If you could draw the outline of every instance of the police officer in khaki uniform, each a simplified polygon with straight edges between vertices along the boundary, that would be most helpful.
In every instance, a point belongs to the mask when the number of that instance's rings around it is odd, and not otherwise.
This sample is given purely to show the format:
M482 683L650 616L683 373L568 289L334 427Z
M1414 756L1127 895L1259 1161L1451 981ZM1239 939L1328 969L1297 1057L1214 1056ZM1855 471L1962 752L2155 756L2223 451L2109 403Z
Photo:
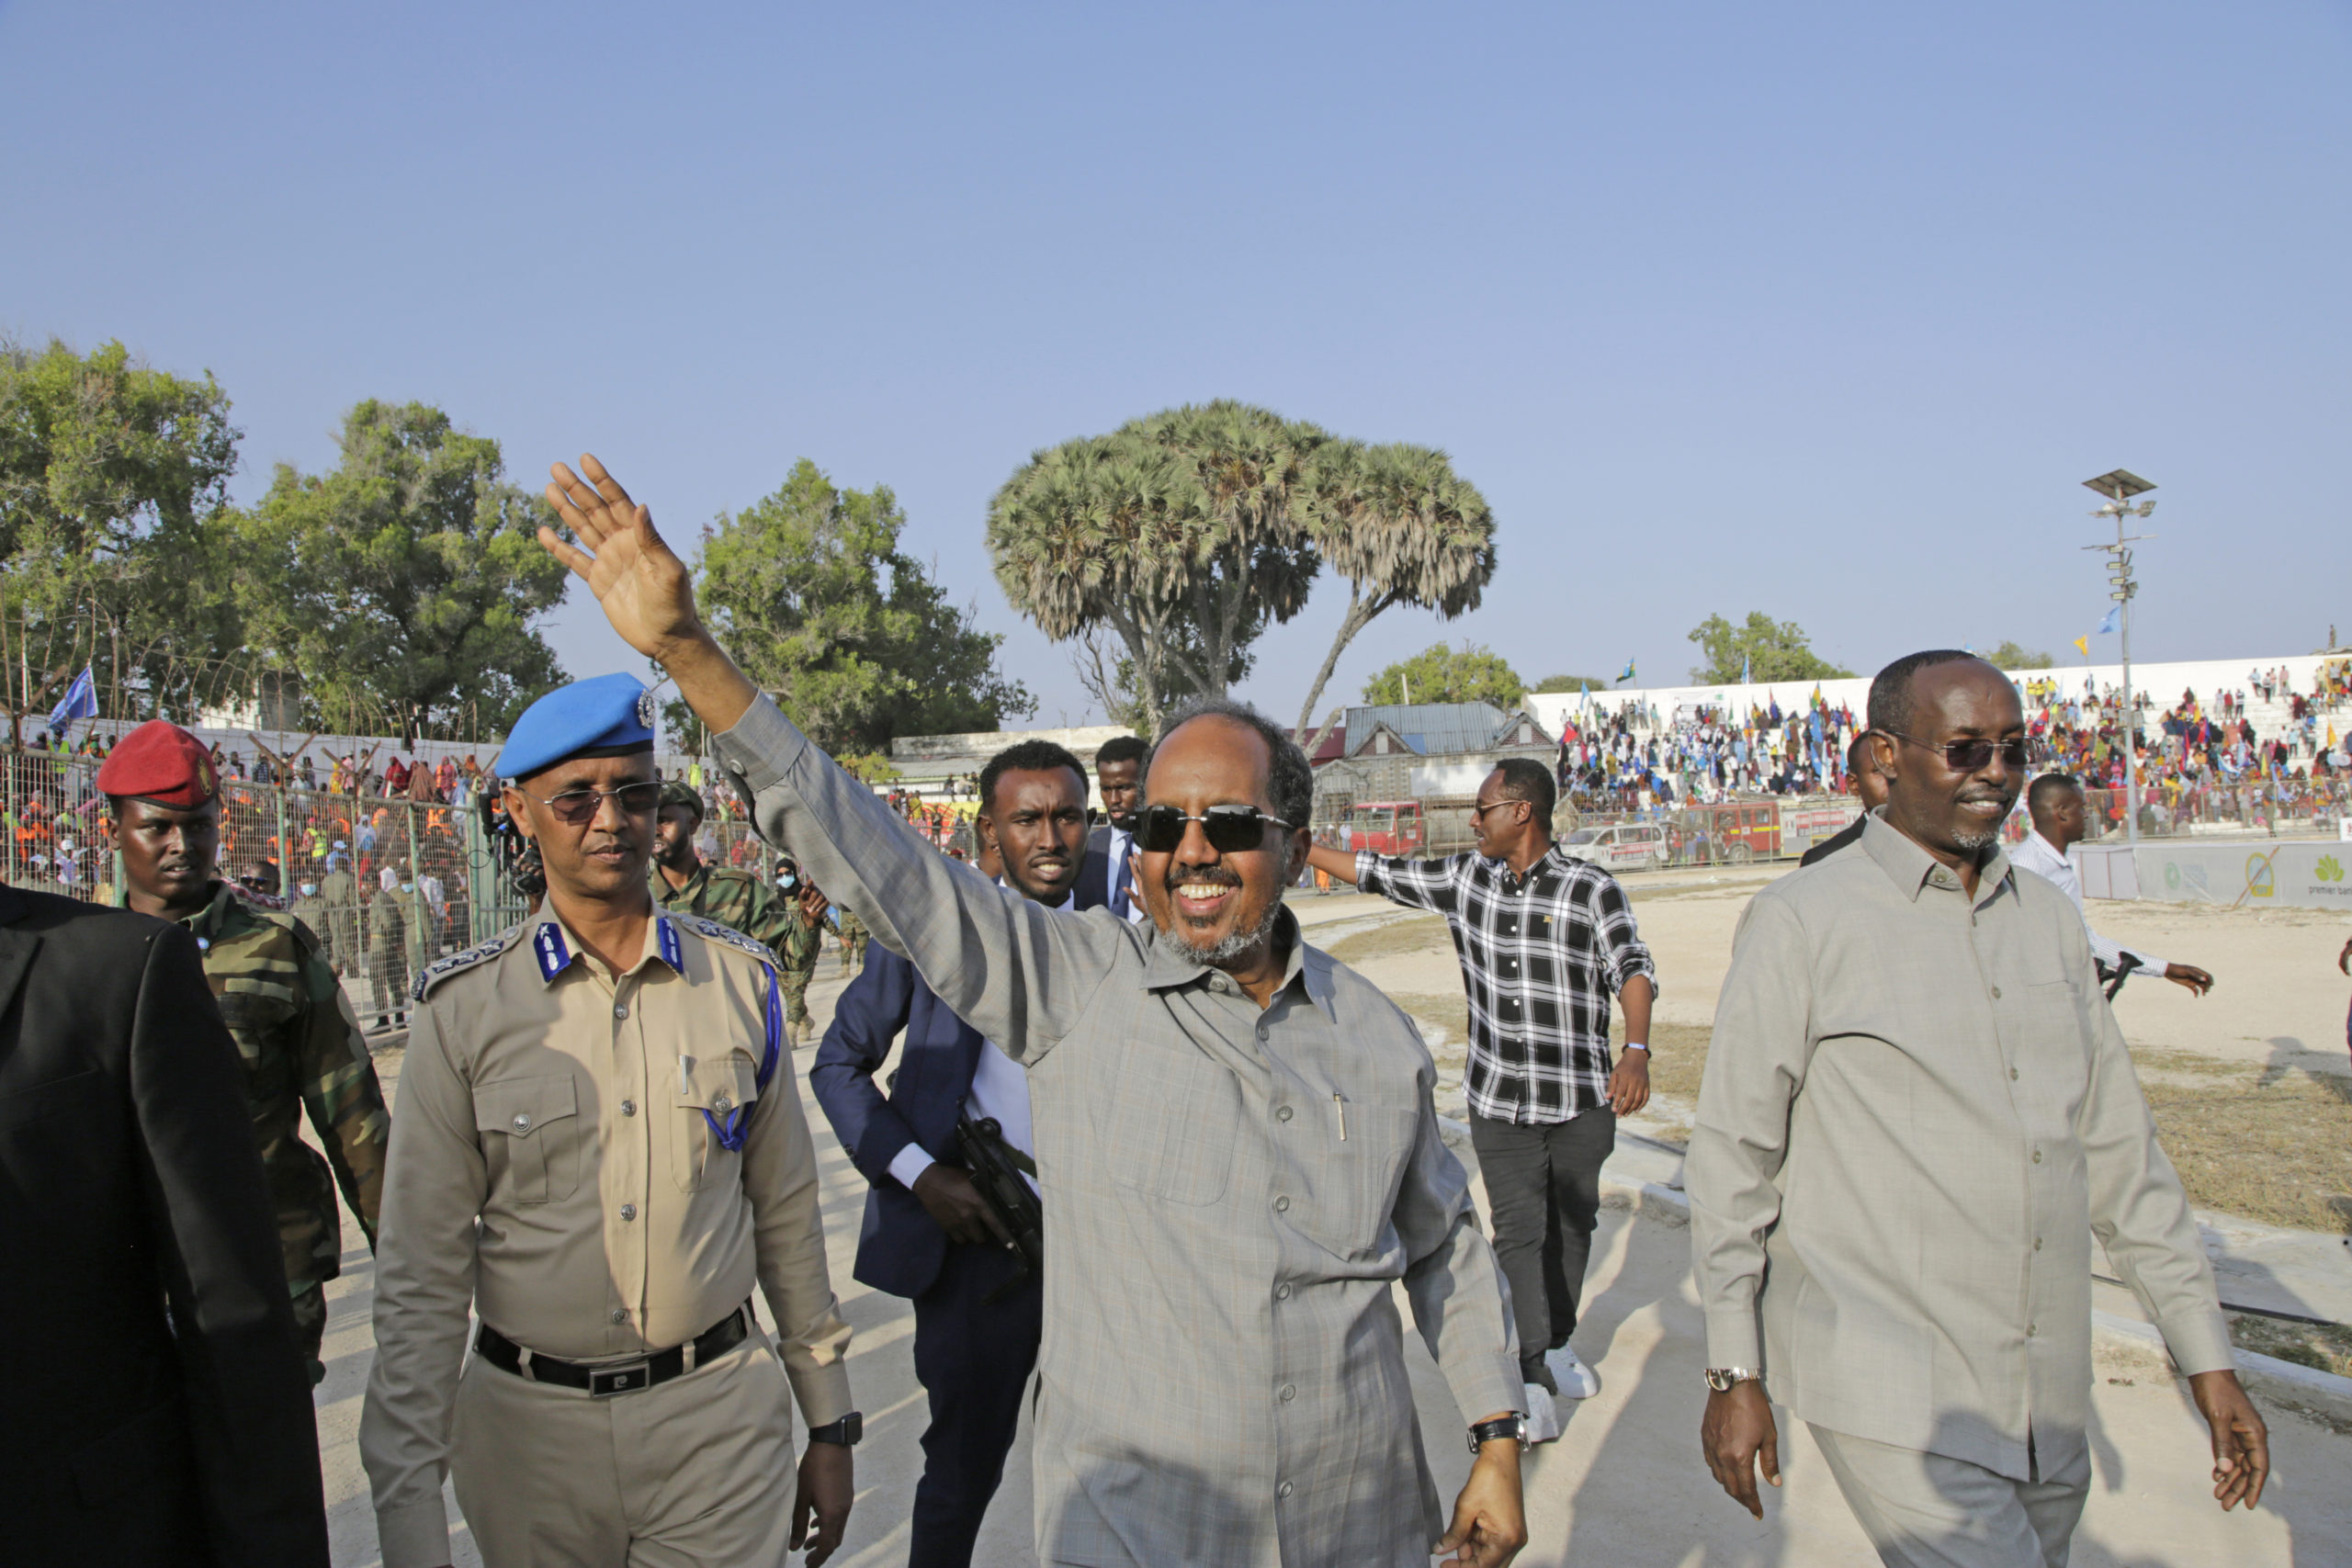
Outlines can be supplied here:
M257 904L243 886L219 877L220 798L211 756L196 737L157 719L130 731L99 771L96 784L107 795L127 885L123 902L140 913L179 922L198 938L208 980L243 1062L248 1105L276 1209L283 1260L306 1367L313 1385L324 1377L320 1351L328 1313L322 1285L340 1274L342 1235L334 1190L338 1185L371 1248L375 1242L389 1122L383 1096L359 1025L311 929L297 918ZM306 1111L325 1156L300 1141L298 1125Z
M431 964L419 977L386 1180L375 1314L378 1350L359 1432L386 1568L430 1568L451 1561L440 1488L447 1472L488 1568L546 1563L774 1568L805 1541L813 1565L838 1547L853 1497L851 1448L860 1434L844 1363L849 1339L828 1278L814 1150L784 1046L780 986L767 949L711 919L657 909L645 880L661 786L651 772L651 698L632 677L612 674L559 689L525 712L497 763L510 813L538 847L548 886L539 914L495 940ZM796 1479L789 1401L796 1398L811 1431ZM778 1327L773 1340L750 1309L755 1280ZM481 1321L461 1374L469 1308Z

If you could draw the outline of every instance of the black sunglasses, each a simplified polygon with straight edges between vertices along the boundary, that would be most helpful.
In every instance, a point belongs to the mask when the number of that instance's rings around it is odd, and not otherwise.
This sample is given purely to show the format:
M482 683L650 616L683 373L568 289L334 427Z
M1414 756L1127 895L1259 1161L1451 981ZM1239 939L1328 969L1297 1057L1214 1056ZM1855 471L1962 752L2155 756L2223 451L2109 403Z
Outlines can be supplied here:
M564 791L551 797L528 796L549 808L560 820L575 827L594 821L605 798L613 798L624 813L632 816L650 815L656 809L663 785L659 781L639 781L608 791L581 788Z
M2028 763L2027 741L2021 737L2002 740L1973 739L1951 741L1939 746L1891 730L1881 732L1925 750L1941 751L1950 767L1962 773L1972 773L1984 767L1997 750L2008 768L2022 770Z
M1246 805L1231 804L1213 806L1198 816L1189 816L1172 805L1151 805L1139 813L1135 839L1146 852L1165 853L1175 852L1184 838L1186 823L1199 821L1210 846L1221 853L1238 853L1260 848L1265 827L1289 828L1293 825Z

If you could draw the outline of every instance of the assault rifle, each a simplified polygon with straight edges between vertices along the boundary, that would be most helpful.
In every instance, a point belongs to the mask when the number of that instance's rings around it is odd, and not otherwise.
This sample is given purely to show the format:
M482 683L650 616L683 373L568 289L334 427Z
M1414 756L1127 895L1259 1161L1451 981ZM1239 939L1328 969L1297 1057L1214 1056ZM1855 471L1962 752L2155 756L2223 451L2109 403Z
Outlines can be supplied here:
M1023 1275L1042 1272L1042 1205L1023 1177L1035 1175L1035 1162L1003 1138L1001 1126L994 1118L974 1118L966 1111L960 1111L955 1132L959 1156L983 1201L1012 1240L1008 1245L1023 1264ZM996 1294L1018 1282L1017 1277Z

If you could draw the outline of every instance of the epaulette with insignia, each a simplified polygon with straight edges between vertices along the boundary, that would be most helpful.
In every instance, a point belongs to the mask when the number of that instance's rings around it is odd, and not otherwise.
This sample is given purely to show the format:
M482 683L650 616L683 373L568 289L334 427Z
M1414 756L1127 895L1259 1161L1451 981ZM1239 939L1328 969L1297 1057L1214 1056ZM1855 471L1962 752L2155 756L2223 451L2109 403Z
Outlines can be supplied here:
M688 915L673 915L672 919L707 940L738 949L771 966L779 966L779 961L767 946L730 927L701 916Z
M412 989L412 1000L422 1002L431 989L453 974L479 964L502 953L514 942L523 927L517 925L464 951L440 958L418 972Z

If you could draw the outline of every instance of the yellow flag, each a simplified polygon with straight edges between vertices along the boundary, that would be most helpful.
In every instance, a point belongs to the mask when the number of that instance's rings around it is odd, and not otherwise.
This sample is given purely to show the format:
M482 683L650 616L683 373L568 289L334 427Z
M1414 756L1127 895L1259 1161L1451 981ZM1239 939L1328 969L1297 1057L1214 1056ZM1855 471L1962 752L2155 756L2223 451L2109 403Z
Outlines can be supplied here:
M2075 645L2084 657L2087 659L2089 650L2086 637L2075 639Z

